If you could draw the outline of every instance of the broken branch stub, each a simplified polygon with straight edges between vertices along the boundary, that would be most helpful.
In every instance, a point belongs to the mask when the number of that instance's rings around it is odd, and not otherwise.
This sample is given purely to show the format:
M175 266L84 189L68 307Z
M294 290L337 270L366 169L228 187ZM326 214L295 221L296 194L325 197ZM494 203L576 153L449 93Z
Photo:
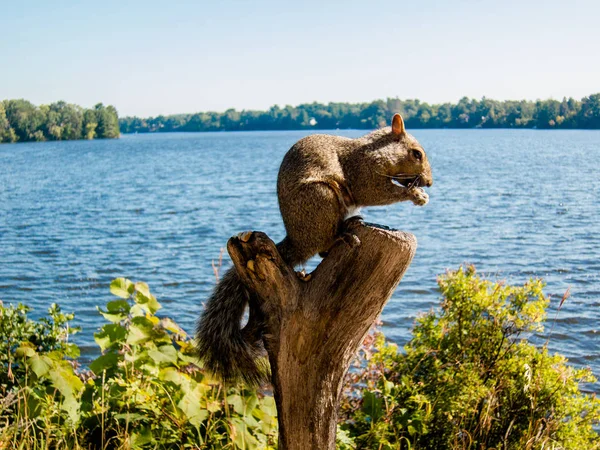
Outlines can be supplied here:
M416 238L411 234L362 223L352 224L353 244L341 239L306 281L298 277L294 270L283 261L274 243L262 232L244 233L228 240L228 251L241 279L256 300L265 320L263 339L270 361L280 430L279 449L334 449L338 406L344 376L356 351L410 264L416 250Z

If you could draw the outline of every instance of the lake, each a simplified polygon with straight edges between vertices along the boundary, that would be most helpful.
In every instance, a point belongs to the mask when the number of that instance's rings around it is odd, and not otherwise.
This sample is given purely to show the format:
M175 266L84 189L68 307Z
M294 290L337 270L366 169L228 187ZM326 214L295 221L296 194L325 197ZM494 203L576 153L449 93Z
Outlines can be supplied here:
M95 308L110 300L109 281L120 276L147 282L164 307L163 311L191 332L202 306L214 284L213 265L230 236L249 229L265 231L276 242L285 236L276 200L276 176L281 159L291 145L309 132L290 131L282 132L180 133L123 136L120 140L58 142L0 145L0 299L6 303L22 302L34 307L34 317L39 317L53 301L76 314L75 323L84 329L75 339L89 358L96 350L92 335L104 321ZM569 287L571 295L557 316L550 340L551 350L563 352L575 365L591 367L600 376L600 131L479 130L420 130L413 132L427 151L433 169L434 185L429 189L430 203L424 208L405 203L362 210L365 219L414 233L420 242L414 261L382 314L385 336L403 345L408 339L415 316L440 304L435 276L464 263L475 263L479 272L517 284L534 277L544 277L552 302L546 334L550 330L559 300ZM354 137L366 132L346 129L330 133ZM544 342L548 334L541 335L535 341ZM230 266L226 254L222 264Z

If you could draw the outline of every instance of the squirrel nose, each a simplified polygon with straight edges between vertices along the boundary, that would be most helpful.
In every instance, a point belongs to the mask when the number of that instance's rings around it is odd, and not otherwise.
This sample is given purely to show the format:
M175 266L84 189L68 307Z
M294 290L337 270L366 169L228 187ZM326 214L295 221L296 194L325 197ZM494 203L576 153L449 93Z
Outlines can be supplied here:
M433 180L431 179L427 179L425 183L426 187L431 187L433 183Z

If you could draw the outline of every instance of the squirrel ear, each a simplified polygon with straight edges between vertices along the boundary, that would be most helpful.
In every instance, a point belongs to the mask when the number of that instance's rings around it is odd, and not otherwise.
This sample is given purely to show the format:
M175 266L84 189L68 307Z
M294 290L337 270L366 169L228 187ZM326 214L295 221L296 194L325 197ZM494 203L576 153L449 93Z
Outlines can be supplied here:
M400 114L396 114L393 116L392 123L392 133L399 136L405 133L405 129L404 122Z

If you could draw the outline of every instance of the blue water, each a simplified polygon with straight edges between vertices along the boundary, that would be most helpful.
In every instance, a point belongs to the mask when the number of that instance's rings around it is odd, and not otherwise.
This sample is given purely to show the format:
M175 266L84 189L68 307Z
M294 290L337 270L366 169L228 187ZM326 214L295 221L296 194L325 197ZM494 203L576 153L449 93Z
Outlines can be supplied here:
M277 207L275 180L280 162L287 149L306 132L282 132L128 135L119 140L0 145L0 299L6 302L22 302L34 307L36 315L43 314L50 302L57 302L67 311L73 311L84 331L75 338L89 358L96 350L92 335L104 321L95 309L111 298L107 287L113 278L123 276L148 282L167 313L190 331L214 283L212 264L231 235L250 228L267 232L275 242L285 235ZM414 233L420 242L416 257L382 316L387 337L405 344L416 315L438 305L436 275L465 262L474 263L481 272L519 284L532 277L544 277L555 308L568 287L572 294L558 315L550 341L551 349L566 354L575 365L589 366L600 376L600 131L422 130L414 133L426 149L433 167L434 185L430 190L430 204L422 208L406 203L362 210L366 219ZM360 136L362 131L334 131L344 136Z

